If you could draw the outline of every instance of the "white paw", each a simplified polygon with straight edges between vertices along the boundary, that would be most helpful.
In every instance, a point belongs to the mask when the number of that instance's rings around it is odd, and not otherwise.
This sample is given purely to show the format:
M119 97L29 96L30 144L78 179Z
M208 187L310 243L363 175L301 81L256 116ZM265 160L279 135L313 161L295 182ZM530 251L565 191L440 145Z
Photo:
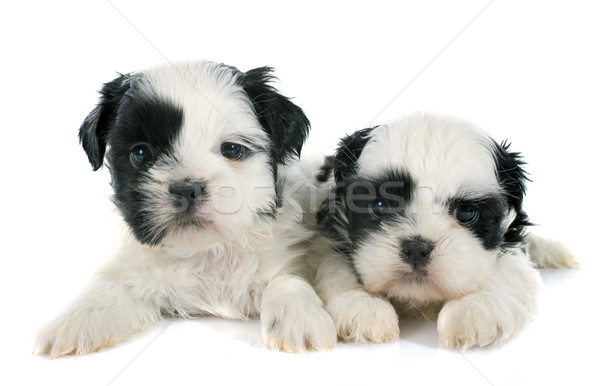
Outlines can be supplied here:
M84 354L96 351L110 346L136 332L156 323L160 318L159 308L143 303L126 301L123 297L112 298L112 304L89 298L81 300L75 304L66 312L40 330L37 336L34 349L37 354L42 355L49 354L53 359L70 354ZM105 290L104 295L110 292Z
M309 350L329 350L337 344L337 337L334 325L330 315L319 304L311 302L304 303L291 303L278 308L272 307L263 310L261 317L262 334L267 346L274 350L292 352L301 352Z
M513 336L517 333L521 323L514 318L513 314L507 307L503 308L494 302L486 301L485 296L471 295L464 298L446 303L438 315L438 331L441 342L445 345L463 350L473 347L485 347Z
M360 290L351 290L338 295L331 300L327 306L327 310L333 317L339 337L345 341L360 342L382 343L397 340L400 334L398 318L397 314L393 306L386 300L369 294Z
M42 355L48 354L53 358L57 358L65 355L74 354L84 354L99 350L103 348L112 346L115 342L112 336L110 322L99 319L93 310L78 309L73 312L65 314L56 319L40 330L37 336L35 344L35 353Z

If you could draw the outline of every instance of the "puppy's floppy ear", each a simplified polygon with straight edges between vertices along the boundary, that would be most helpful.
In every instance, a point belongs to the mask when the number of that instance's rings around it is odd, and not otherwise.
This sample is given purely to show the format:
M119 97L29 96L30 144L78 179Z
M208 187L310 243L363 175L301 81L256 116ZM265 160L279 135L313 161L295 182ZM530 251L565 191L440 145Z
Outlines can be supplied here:
M280 94L274 87L269 84L272 80L276 79L272 74L273 69L269 67L261 67L238 74L237 82L241 85L248 96L253 106L259 122L268 134L272 142L271 152L276 162L282 164L292 157L300 155L301 149L310 129L310 123L301 108L292 103L288 98Z
M87 155L90 163L93 167L94 171L99 169L102 165L107 143L107 135L116 115L118 107L123 96L128 90L130 86L130 74L120 74L117 78L105 84L100 91L101 96L98 104L89 114L85 119L79 130L79 140Z
M328 238L332 243L333 248L337 251L343 254L349 254L352 244L348 230L349 223L348 222L346 196L344 182L337 182L335 190L331 191L328 198L323 201L316 215L317 222L320 232Z
M333 168L336 184L335 189L331 191L329 196L321 205L317 214L317 223L322 234L326 235L328 239L332 241L334 248L339 252L343 254L347 254L351 251L352 241L348 232L349 222L347 213L346 190L346 181L357 173L357 162L365 146L371 137L371 133L375 127L359 130L341 139L338 145L333 162Z
M522 168L525 164L519 152L510 152L510 144L506 140L499 144L494 141L492 151L495 159L497 179L502 189L510 207L517 214L504 235L504 242L510 244L515 244L523 241L525 228L526 226L533 225L524 211L522 206L524 197L526 193L526 181L530 181L525 170Z
M359 130L350 135L348 135L340 140L335 156L334 165L334 173L336 181L342 181L356 173L357 162L365 146L370 138L372 132L377 126L360 130Z

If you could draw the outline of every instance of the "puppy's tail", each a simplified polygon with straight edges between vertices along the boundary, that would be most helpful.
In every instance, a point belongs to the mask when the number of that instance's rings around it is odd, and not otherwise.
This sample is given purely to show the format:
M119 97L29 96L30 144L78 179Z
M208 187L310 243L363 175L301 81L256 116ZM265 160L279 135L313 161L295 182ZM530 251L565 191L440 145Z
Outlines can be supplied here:
M558 240L542 237L538 235L529 233L525 238L528 244L529 255L532 261L540 268L570 268L579 266L579 263L569 248Z

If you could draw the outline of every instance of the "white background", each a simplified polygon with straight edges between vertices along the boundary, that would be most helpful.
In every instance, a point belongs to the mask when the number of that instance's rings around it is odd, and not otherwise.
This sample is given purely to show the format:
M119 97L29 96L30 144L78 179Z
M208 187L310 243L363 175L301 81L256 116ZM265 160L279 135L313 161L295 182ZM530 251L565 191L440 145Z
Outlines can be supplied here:
M287 384L325 383L348 384L585 384L597 382L598 265L598 145L600 93L599 13L593 1L489 1L297 2L293 5L280 2L132 2L118 1L5 2L0 10L1 68L0 72L2 211L0 290L2 310L0 383L101 385L158 384L173 382L204 384L240 383ZM97 101L97 90L117 72L127 72L158 63L188 59L208 59L233 65L243 70L264 65L274 66L280 79L277 87L303 108L313 123L311 145L329 153L343 134L419 109L460 115L477 123L499 140L507 137L525 155L532 180L525 206L540 231L568 242L583 264L579 269L541 272L545 283L536 320L516 338L505 344L461 353L439 346L434 325L421 321L402 321L402 339L386 345L341 344L332 352L297 355L269 352L262 342L258 321L227 321L211 318L164 323L112 348L87 356L53 360L32 355L34 333L76 296L102 259L112 254L123 232L110 202L109 177L105 168L94 174L77 140L78 126Z

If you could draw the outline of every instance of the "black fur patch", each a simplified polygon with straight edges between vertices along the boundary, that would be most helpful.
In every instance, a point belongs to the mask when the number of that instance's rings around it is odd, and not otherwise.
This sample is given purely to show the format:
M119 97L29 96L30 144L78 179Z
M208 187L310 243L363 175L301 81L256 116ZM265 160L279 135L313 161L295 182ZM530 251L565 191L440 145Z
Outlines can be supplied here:
M80 142L83 147L94 170L98 170L102 165L106 149L108 132L114 121L118 108L125 93L129 91L133 78L130 74L120 74L117 78L107 83L105 83L100 91L101 96L98 104L87 116L81 126L79 132L79 136Z
M143 209L146 204L146 199L140 192L141 185L147 184L151 177L146 171L152 163L145 168L135 168L129 161L131 148L141 142L149 144L152 148L155 160L162 156L173 157L172 147L181 130L183 119L183 110L167 101L151 96L137 94L133 95L129 94L125 96L115 120L114 127L109 134L109 150L107 156L109 162L115 195L115 201L125 220L129 225L140 242L147 244L158 244L164 235L158 235L146 227L154 214Z
M502 222L506 215L508 204L504 196L498 195L488 195L481 198L464 200L459 197L452 199L448 204L449 215L452 216L455 209L458 205L468 203L474 205L478 211L478 216L474 222L463 226L475 235L481 242L484 248L488 250L492 250L498 248L503 242L503 236Z
M323 165L321 165L319 172L316 178L317 182L325 182L329 180L329 179L333 174L335 157L333 156L326 156Z
M273 333L279 325L279 320L276 316L275 318L273 318L269 324L268 328L268 332L271 333Z
M280 94L270 83L276 78L272 73L273 69L269 67L260 67L243 73L238 71L238 75L236 79L237 84L241 85L248 96L254 108L257 117L261 125L269 136L272 142L270 151L277 164L284 164L291 158L299 156L303 145L310 128L310 123L300 107L291 102L288 98ZM233 72L238 70L232 67Z
M392 171L387 171L375 179L345 179L344 193L346 197L346 215L348 219L348 232L353 244L360 242L365 236L379 229L382 223L394 222L405 216L405 207L411 199L415 185L411 177L408 173ZM384 203L387 209L375 214L374 207L376 203Z
M144 209L147 201L141 192L140 186L147 183L151 178L147 172L155 160L164 155L173 157L172 146L180 132L183 120L183 112L181 108L154 95L143 92L136 84L136 80L141 80L141 75L132 76L122 75L105 85L101 91L100 102L85 120L80 129L81 142L95 171L102 165L107 144L109 148L106 157L110 168L114 193L114 201L136 237L141 243L155 245L165 236L150 230L148 225L153 214ZM130 158L131 150L139 144L148 144L152 151L153 159L141 167L133 165Z
M359 130L345 137L339 142L334 161L334 173L336 181L341 181L357 173L356 172L357 162L365 146L370 138L371 133L376 127Z
M523 209L523 200L526 193L526 182L530 181L523 167L525 164L519 152L510 152L510 144L506 140L499 144L493 140L494 149L492 149L496 165L496 173L499 183L502 188L509 206L516 211L516 217L504 234L502 246L505 248L516 246L523 242L525 229L528 226L533 225Z
M388 171L375 179L368 179L352 177L337 182L334 194L322 204L317 214L317 220L321 231L333 241L338 252L349 255L367 235L380 229L382 223L395 222L406 215L404 209L411 199L415 185L409 173ZM390 208L376 215L373 210L373 205L378 202L384 202Z

